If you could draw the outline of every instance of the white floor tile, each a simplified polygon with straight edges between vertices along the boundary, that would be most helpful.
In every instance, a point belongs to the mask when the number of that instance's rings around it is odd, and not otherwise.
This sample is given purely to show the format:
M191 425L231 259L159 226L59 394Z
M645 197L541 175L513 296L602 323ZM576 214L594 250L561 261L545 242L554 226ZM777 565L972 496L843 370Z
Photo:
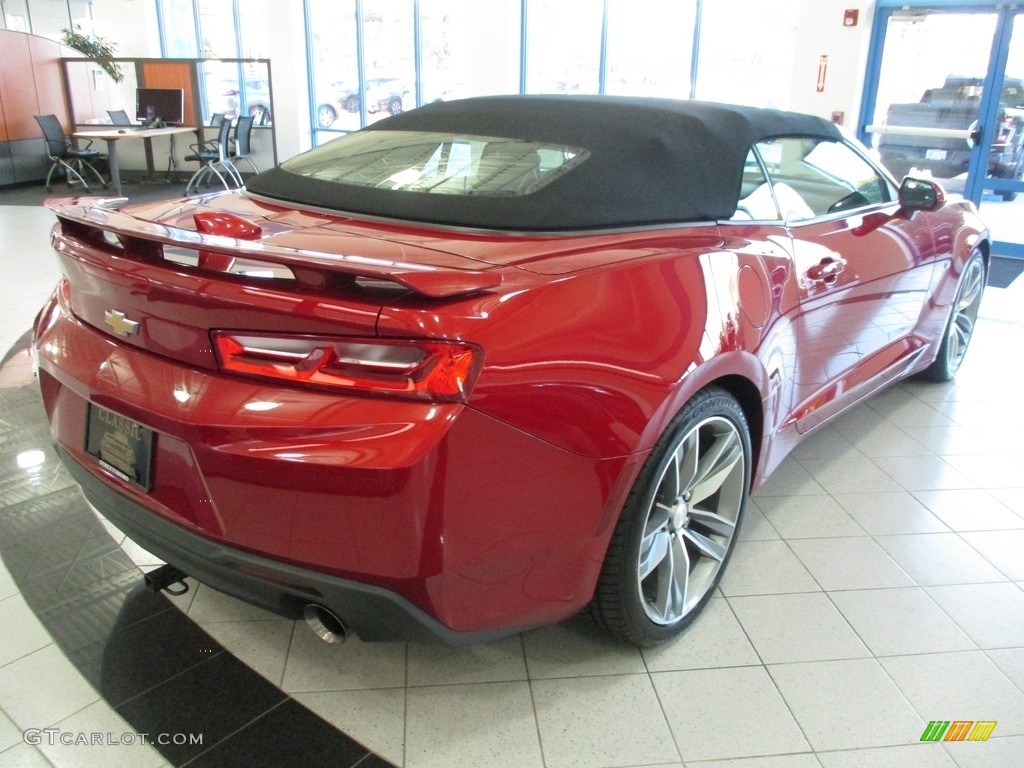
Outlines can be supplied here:
M971 531L1016 529L1024 531L1024 520L984 489L961 490L918 491L914 495L920 502L954 531Z
M869 649L877 656L944 652L977 649L976 645L921 588L911 588L832 592L829 596Z
M729 598L730 604L764 664L867 657L871 653L824 592L798 594L739 597Z
M818 756L823 768L956 768L956 765L941 746L929 743L914 745L898 746L835 752L821 752Z
M0 667L52 643L52 639L40 623L19 593L0 601Z
M97 701L100 697L71 664L56 645L52 644L0 668L0 706L21 729L49 727Z
M878 492L892 492L901 490L901 486L881 469L873 460L865 458L827 459L812 459L806 458L799 461L812 478L829 494L855 493L868 489Z
M522 638L518 635L495 642L463 648L452 648L441 646L411 644L408 649L408 686L414 686L519 681L528 679Z
M982 745L974 743L943 744L943 746L956 762L959 768L1015 768L1024 765L1024 737L1014 736L1003 738L997 736Z
M775 685L763 667L742 667L738 668L657 673L652 678L685 762L809 751L807 742Z
M687 763L687 768L821 768L821 764L812 753L746 758L731 760L703 762L705 761Z
M540 768L544 765L530 685L524 681L473 685L412 688L407 693L405 768Z
M650 648L643 649L642 653L648 670L652 672L754 665L761 663L750 641L726 600L722 598L713 598L708 603L699 617L674 641Z
M530 679L558 678L639 673L646 672L643 659L638 649L596 632L584 634L562 626L542 628L525 633L523 637L527 667Z
M163 756L152 746L142 741L140 736L104 702L100 701L55 724L60 733L54 739L44 738L38 748L54 765L81 768L158 768L165 763ZM93 734L100 734L100 744L91 743ZM70 743L64 743L64 734Z
M948 527L934 515L910 493L905 491L883 493L866 493L838 494L833 497L858 523L868 534L877 535L931 532L948 532Z
M792 540L788 543L821 587L825 591L911 586L913 582L906 572L897 565L874 540L864 537Z
M984 653L977 651L880 658L880 663L924 719L931 720L998 720L997 730L1000 736L1024 735L1024 693L1013 684Z
M17 726L1 709L0 712L0 753L17 744L22 743L23 739L22 729Z
M1024 647L1019 648L990 650L986 654L1008 678L1024 692Z
M785 542L781 541L737 541L732 557L720 583L721 592L728 596L816 591L822 589Z
M404 686L406 679L406 648L403 644L380 643L365 643L353 637L341 644L328 644L321 640L302 622L297 622L293 634L284 674L282 689L287 693L394 687Z
M806 494L820 494L824 491L821 486L795 458L789 457L782 462L756 492L755 498L780 495L791 496Z
M767 520L757 503L758 499L750 498L746 507L738 534L737 541L747 541L780 540L780 535ZM773 497L760 497L760 502Z
M1024 591L1011 583L944 586L928 588L927 592L980 647L986 649L1024 647Z
M1024 530L1004 530L1002 531L991 531L963 533L962 538L972 547L1010 579L1017 580L1024 580Z
M859 659L776 665L767 668L815 751L863 748L918 742L926 723L921 718L875 659Z
M662 709L665 702L656 693L650 677L641 674L535 681L531 684L546 768L598 768L649 763L670 763L681 759ZM666 705L670 719L672 706Z
M867 535L866 531L851 517L833 497L826 495L806 495L787 497L767 497L760 500L759 506L774 529L785 539L856 536Z
M338 691L294 694L294 698L328 722L357 739L363 746L399 766L403 765L405 758L405 722L406 694L403 688L353 691Z
M975 488L975 483L955 468L953 464L942 457L930 455L926 456L895 456L875 460L878 465L906 491L922 491Z
M959 535L952 533L935 533L877 537L877 542L913 579L916 584L924 586L994 582L1005 581L1006 577L974 550Z
M26 744L20 744L0 753L0 768L53 768L53 766L37 748Z

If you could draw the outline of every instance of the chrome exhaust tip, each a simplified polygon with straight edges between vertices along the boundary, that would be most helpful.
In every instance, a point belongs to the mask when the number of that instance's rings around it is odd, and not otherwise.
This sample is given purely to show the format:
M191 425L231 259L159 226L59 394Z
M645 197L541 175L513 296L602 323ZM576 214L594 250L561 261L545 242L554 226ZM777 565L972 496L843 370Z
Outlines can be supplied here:
M342 644L347 638L347 627L336 615L321 605L309 604L304 607L304 617L307 624L314 633L323 641L334 644Z

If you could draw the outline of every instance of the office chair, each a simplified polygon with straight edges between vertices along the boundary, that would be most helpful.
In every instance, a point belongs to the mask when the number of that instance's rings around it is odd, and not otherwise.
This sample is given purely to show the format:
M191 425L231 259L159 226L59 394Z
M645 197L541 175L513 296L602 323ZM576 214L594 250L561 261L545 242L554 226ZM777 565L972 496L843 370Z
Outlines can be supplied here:
M79 150L74 148L64 132L59 120L54 114L34 116L43 133L48 157L52 164L46 179L46 190L51 191L51 180L55 171L59 168L65 169L69 186L73 183L72 175L82 184L86 191L90 189L82 174L88 168L103 187L107 188L107 183L91 163L101 158L98 150L90 149L92 142L88 142L86 148Z
M254 116L244 116L238 118L235 127L235 133L233 139L233 150L229 158L232 165L238 173L236 161L243 160L251 167L254 173L259 174L259 169L250 158L251 151L250 142L251 133L254 122Z
M122 109L123 110L107 110L108 115L110 118L113 125L118 126L130 126L134 124L126 111Z
M192 153L184 157L185 161L202 163L202 165L191 178L186 187L186 195L192 195L203 180L211 174L215 175L224 186L225 190L230 190L233 184L242 185L242 181L236 169L231 165L228 145L231 126L230 121L225 120L219 125L218 137L216 141L206 141L200 144L191 144Z

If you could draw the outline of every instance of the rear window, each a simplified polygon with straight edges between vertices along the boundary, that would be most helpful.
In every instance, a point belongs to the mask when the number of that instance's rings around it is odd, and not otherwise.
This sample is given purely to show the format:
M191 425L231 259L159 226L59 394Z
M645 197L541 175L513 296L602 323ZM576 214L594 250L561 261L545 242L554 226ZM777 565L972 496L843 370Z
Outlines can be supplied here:
M326 182L397 191L489 197L513 197L527 195L542 188L586 160L590 152L580 148L507 138L456 135L441 133L386 130L372 130L349 134L283 163L282 168L290 173Z

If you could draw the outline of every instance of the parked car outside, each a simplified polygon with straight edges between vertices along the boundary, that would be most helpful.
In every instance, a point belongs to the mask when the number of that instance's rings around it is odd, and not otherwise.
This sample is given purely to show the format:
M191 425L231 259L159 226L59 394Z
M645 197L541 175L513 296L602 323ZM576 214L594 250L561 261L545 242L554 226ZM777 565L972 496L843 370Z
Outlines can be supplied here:
M34 323L34 346L43 398L58 450L92 505L140 545L201 582L286 616L303 616L322 637L471 643L566 619L586 608L614 636L641 647L670 639L689 625L711 598L735 547L749 498L796 444L882 388L913 374L943 382L955 376L971 340L988 268L989 234L971 202L947 197L932 180L895 180L827 120L801 114L708 103L617 97L510 96L427 104L326 143L250 180L246 190L135 205L84 198L50 201L57 218L52 237L64 277Z
M367 101L367 113L374 114L385 112L392 115L398 114L413 103L411 88L398 78L392 77L369 78L365 82ZM330 101L325 101L317 106L317 123L320 128L330 128L338 118L341 110L351 113L359 112L361 103L358 84L344 86L336 84L338 91L336 96Z
M977 120L983 80L976 78L950 76L941 87L926 90L919 102L891 105L887 111L886 126L967 131L978 132ZM951 179L967 172L975 139L927 137L890 132L882 135L878 148L882 161L898 178L914 169L928 172L939 178ZM996 128L987 163L987 177L1020 180L1024 174L1024 80L1006 78L1002 88ZM1005 200L1015 199L1016 192L1001 192Z

